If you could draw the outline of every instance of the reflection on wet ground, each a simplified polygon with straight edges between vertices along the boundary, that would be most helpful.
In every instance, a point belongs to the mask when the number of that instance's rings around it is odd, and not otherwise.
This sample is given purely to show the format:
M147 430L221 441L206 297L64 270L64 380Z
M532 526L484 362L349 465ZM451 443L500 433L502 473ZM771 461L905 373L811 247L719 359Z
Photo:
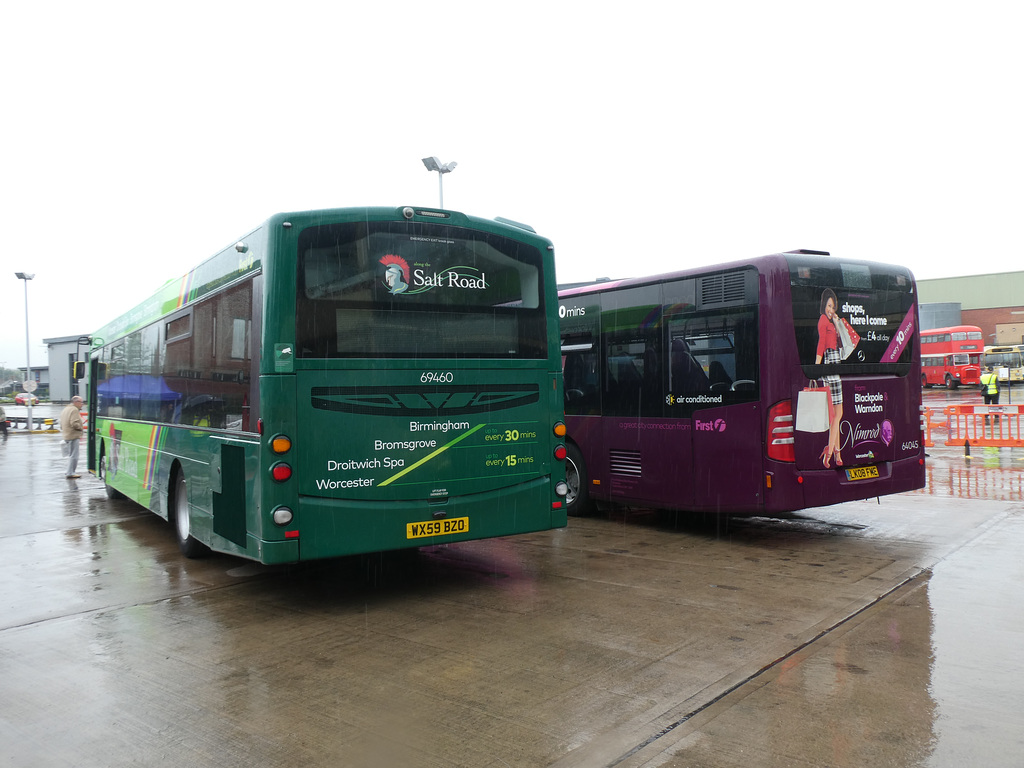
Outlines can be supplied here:
M926 573L900 587L885 600L866 609L814 643L799 649L766 670L762 675L694 716L673 748L637 765L676 768L703 766L738 768L749 766L828 766L832 768L862 768L866 766L926 766L935 742L936 703L929 694L932 616L928 601L929 579Z
M1007 501L1024 501L1024 448L974 448L969 458L965 457L962 448L935 448L929 449L929 457L926 487L918 492L929 495L940 495L968 499L991 499ZM953 452L953 456L943 455Z

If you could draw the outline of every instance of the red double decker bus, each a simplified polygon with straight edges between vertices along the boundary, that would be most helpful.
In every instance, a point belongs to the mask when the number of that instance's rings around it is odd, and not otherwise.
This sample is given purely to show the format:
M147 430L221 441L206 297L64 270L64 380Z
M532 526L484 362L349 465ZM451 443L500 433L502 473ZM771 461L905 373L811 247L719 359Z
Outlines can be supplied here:
M922 386L941 385L953 390L962 384L976 386L980 384L981 361L984 351L983 336L980 328L976 326L961 325L922 331L921 343Z

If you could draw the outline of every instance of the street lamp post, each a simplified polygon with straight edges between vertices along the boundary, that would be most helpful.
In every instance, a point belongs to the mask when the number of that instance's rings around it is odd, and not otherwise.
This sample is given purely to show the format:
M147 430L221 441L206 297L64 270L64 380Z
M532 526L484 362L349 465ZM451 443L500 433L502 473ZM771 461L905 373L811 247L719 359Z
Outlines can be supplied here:
M439 178L439 191L440 203L439 207L443 209L443 174L451 172L458 164L454 161L442 164L436 156L423 158L422 161L428 171L434 171L438 172Z
M27 419L26 426L28 431L31 432L33 427L32 410L32 403L34 396L33 392L28 388L28 383L31 379L29 321L27 284L36 275L22 272L17 272L16 277L24 281L25 309L26 343L26 367L25 388L28 394L27 403Z

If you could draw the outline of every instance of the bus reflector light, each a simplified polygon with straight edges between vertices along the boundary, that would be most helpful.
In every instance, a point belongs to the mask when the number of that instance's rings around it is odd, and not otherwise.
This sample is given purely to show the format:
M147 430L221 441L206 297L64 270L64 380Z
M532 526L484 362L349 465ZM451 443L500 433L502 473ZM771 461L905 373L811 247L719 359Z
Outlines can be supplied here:
M556 501L552 503L552 509L560 509L562 506L562 502L560 501Z
M772 473L769 472L765 474L766 488L768 489L772 489Z
M567 454L566 449L564 445L558 445L555 449L554 454L555 458L560 461L565 459Z
M271 448L274 453L281 454L285 453L292 447L291 439L284 435L277 435L271 441Z
M293 513L291 509L287 507L282 506L277 508L273 511L273 519L276 524L283 526L289 524L293 518Z
M263 432L263 420L264 419L260 418L257 421L257 430L258 434L262 436Z
M804 479L801 474L801 476L798 476L797 480L798 484L803 484L804 480Z
M557 422L553 428L553 432L555 436L559 437L563 437L566 435L567 431L565 424L562 422Z
M285 531L285 538L288 539L299 538L299 531L297 530Z
M556 484L555 489L556 494L563 497L567 495L568 489L567 483L565 481L561 481Z
M292 468L287 463L276 463L271 468L271 473L274 480L278 482L282 482L288 480L292 475Z

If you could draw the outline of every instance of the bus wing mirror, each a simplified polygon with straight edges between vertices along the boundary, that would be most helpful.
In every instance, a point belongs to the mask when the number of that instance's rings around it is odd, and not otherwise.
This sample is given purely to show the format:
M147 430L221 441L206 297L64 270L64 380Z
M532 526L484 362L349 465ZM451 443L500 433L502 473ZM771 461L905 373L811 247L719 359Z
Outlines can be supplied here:
M72 381L78 381L84 379L86 374L86 363L79 361L73 363Z

